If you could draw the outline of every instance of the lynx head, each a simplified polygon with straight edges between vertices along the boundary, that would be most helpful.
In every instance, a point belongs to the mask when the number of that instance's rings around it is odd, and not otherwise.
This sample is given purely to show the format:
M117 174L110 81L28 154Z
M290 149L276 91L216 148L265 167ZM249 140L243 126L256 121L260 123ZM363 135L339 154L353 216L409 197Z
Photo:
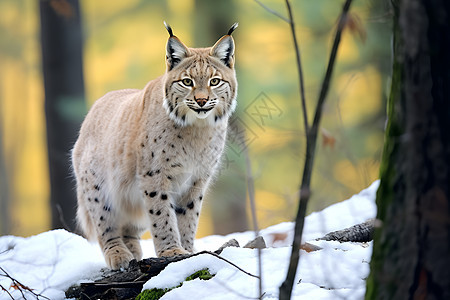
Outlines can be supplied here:
M225 35L221 38L211 48L187 48L173 33L171 27L164 23L170 35L166 48L166 63L167 67L164 86L164 106L170 118L181 126L204 123L213 125L229 118L236 106L237 84L234 66L234 41L230 34L239 26L236 22Z

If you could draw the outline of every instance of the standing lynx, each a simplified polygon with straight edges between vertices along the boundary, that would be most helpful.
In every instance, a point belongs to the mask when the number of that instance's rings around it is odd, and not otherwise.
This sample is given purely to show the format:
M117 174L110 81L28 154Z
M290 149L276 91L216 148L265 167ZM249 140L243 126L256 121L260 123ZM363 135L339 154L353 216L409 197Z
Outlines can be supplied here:
M150 228L157 256L170 256L192 252L203 196L218 166L223 149L227 132L228 120L236 105L237 85L234 67L234 42L231 34L237 26L236 23L212 48L188 48L172 33L172 29L165 25L170 35L166 48L166 61L167 69L164 75L150 82L141 90L126 89L108 93L96 101L83 122L78 139L73 150L72 159L77 185L78 208L77 219L81 228L89 239L98 239L107 264L112 269L127 267L131 259L142 259L140 235Z

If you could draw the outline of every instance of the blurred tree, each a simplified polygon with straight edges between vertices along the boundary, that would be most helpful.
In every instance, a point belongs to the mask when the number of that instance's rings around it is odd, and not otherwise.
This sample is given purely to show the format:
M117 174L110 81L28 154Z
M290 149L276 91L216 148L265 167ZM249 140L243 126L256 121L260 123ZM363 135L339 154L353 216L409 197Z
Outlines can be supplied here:
M10 234L10 226L11 222L10 217L10 204L8 178L8 174L6 165L5 161L3 139L3 131L2 122L0 122L0 236ZM0 103L0 117L2 114L2 106Z
M388 108L389 121L386 133L384 151L380 173L381 181L377 195L378 219L382 221L382 226L375 233L371 270L367 283L366 299L450 299L450 184L450 81L450 2L445 0L393 0L394 16L394 60L392 85Z
M80 123L85 112L84 86L82 68L82 35L79 4L77 0L53 0L39 2L40 8L42 63L45 92L45 106L47 129L47 137L49 164L52 223L52 228L58 228L75 229L75 215L76 201L73 178L71 174L70 159L70 151L77 137Z
M235 153L231 153L226 155L219 180L212 190L214 190L211 196L212 218L215 234L222 234L243 231L248 229L246 203L246 182L242 175L245 174L244 163L236 164L237 168L230 168L227 158ZM226 34L228 30L236 21L234 14L234 4L231 0L223 1L195 0L195 22L194 47L201 47L211 46L222 36ZM244 161L242 157L237 157L233 159Z

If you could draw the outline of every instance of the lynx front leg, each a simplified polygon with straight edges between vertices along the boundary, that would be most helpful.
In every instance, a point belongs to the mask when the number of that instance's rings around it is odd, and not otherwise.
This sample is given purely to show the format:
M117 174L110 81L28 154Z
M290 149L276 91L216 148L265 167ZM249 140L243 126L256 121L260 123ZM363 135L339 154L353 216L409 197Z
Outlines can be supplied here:
M169 191L170 181L159 171L150 171L145 175L152 180L145 180L142 185L148 188L142 191L146 198L147 208L147 213L149 214L150 224L150 229L153 239L156 253L158 257L165 256L171 256L189 253L181 246L180 235L177 223L177 219L175 213L172 196Z
M180 233L181 243L184 249L192 253L194 250L194 241L198 223L200 213L202 204L203 196L205 189L206 184L203 180L199 180L194 182L192 187L189 190L187 194L183 196L181 201L174 211L177 213L177 220L178 226Z

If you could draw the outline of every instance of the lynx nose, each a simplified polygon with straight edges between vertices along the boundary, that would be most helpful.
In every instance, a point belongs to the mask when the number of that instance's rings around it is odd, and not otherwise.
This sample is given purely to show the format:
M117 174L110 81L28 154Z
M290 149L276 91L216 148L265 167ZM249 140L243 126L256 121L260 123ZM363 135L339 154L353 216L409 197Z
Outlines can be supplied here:
M207 103L208 99L206 98L196 98L195 100L200 107L202 107Z

